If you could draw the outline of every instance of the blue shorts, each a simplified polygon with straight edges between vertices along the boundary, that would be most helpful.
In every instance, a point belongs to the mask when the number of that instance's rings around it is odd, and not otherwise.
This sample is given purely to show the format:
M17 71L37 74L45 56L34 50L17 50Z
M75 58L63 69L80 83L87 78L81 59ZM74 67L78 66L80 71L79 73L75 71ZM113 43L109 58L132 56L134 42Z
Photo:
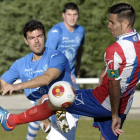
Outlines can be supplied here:
M98 126L103 136L106 140L116 140L118 139L117 135L116 137L112 131L111 126L112 124L111 111L110 111L105 108L97 101L93 95L92 90L88 89L84 89L80 90L76 90L76 98L74 103L69 107L66 110L71 113L78 114L95 118L95 120L93 126ZM125 119L127 115L124 114L120 114L120 116L122 119L122 126Z

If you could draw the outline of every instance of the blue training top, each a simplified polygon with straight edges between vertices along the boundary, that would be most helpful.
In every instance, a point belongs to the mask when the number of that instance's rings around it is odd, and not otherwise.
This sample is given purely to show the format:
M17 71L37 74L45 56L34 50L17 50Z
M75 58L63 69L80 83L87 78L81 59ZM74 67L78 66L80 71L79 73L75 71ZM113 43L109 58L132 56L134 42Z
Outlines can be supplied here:
M47 40L45 46L51 49L59 50L60 51L66 56L69 61L69 63L71 67L71 74L73 74L75 78L74 70L75 71L74 65L78 49L80 46L80 45L84 44L85 29L81 26L80 25L76 25L76 27L74 31L72 32L69 31L65 26L64 22L60 22L62 23L59 23L52 27L50 31L48 33Z
M6 82L10 84L11 84L18 79L21 79L22 82L28 81L38 76L43 74L47 69L52 68L56 68L60 70L61 71L61 75L55 80L51 82L48 86L44 86L36 88L30 89L24 89L25 94L29 100L35 101L42 97L44 94L48 94L48 90L53 83L57 81L66 81L72 84L71 78L70 75L70 70L69 63L66 57L59 51L55 50L51 50L47 48L46 49L41 59L34 62L32 61L33 55L33 53L31 53L19 59L13 63L9 70L2 75L1 78L2 79Z

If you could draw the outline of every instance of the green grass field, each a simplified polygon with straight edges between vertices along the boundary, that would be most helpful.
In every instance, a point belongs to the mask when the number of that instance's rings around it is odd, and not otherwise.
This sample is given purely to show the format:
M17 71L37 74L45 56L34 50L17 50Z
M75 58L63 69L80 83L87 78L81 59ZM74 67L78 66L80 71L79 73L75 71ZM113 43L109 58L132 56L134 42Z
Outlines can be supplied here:
M79 120L78 127L76 134L76 140L99 140L100 138L100 133L98 129L94 128L91 127L93 122L93 120L81 120L83 119ZM119 140L140 140L140 132L139 134L140 128L140 120L126 120L124 124L123 129L126 132L121 136L120 136ZM27 132L27 128L28 124L24 124L17 127L12 131L10 132L4 131L2 127L0 127L0 140L25 140L25 139ZM40 130L36 138L36 140L45 140L46 134L44 133Z

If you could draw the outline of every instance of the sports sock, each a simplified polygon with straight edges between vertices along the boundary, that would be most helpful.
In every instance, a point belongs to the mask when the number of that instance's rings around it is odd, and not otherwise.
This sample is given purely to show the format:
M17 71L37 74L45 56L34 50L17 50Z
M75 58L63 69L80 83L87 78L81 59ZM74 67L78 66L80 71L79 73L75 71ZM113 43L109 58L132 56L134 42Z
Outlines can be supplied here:
M19 125L14 122L14 119L16 115L14 114L10 114L7 120L7 122L8 126L13 127L17 127L15 126Z
M28 131L27 135L26 140L34 140L39 130L40 126L37 121L33 122L30 122L28 126ZM49 99L47 98L46 98L41 102L43 103L47 100ZM39 122L40 122L40 121L39 120Z
M42 120L49 118L52 115L56 113L54 112L52 112L48 106L47 103L47 102L46 100L43 104L39 105L36 106L31 108L26 111L21 113L21 114L18 115L10 114L8 119L7 120L8 125L12 127L15 127L16 125L32 122Z
M26 140L35 140L35 138L38 132L40 127L38 123L37 124L37 120L36 122L30 122L28 126L28 131L27 135Z

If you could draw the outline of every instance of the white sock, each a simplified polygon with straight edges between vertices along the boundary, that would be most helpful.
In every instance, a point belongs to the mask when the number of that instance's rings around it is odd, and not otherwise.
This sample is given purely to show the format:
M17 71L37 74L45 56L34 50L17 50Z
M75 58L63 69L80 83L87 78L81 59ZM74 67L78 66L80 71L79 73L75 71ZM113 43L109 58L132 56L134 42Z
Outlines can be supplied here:
M38 123L36 122L30 122L28 126L28 131L27 135L26 140L34 140L38 132L40 127Z

